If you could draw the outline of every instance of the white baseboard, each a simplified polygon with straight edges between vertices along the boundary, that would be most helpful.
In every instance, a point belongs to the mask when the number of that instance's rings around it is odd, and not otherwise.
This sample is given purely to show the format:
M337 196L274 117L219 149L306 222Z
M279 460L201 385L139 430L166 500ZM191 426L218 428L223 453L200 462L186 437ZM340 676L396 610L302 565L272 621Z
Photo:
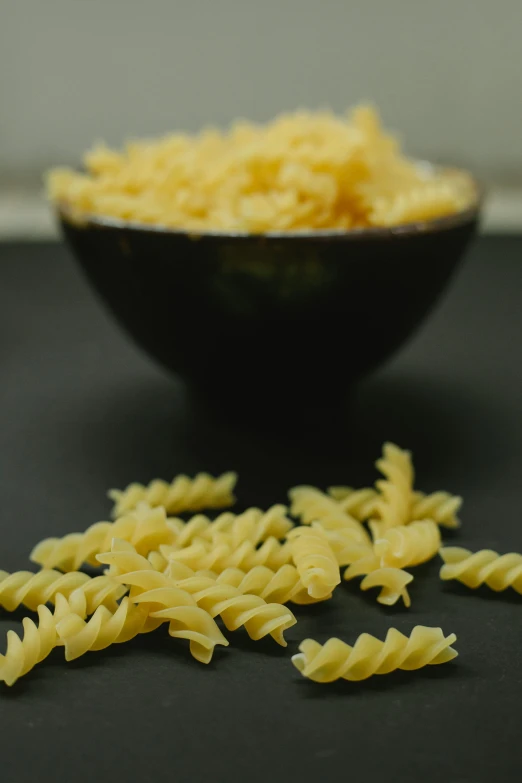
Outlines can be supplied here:
M0 240L22 241L43 240L53 240L59 236L50 207L41 193L14 188L4 191L0 190ZM522 233L522 189L513 189L493 188L488 195L484 209L483 232L488 233Z

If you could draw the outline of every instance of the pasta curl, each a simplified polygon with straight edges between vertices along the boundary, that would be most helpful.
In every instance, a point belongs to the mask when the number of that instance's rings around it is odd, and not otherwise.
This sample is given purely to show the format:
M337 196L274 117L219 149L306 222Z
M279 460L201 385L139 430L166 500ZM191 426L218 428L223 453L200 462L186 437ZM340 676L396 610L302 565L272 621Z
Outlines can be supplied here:
M213 542L209 542L199 539L187 548L179 550L174 546L160 546L160 553L168 560L183 562L194 570L211 570L219 574L227 568L234 567L247 571L258 565L265 565L274 570L291 561L291 551L289 542L282 543L273 537L267 538L258 549L248 539L236 547L231 546L226 537L224 541L217 539Z
M350 534L354 542L364 546L370 543L369 536L361 524L352 516L341 508L337 502L316 488L308 486L298 486L289 491L291 502L291 513L301 519L302 524L309 524L318 520L326 531L342 531Z
M384 532L381 537L374 542L374 552L380 560L381 566L392 566L398 568L409 566L414 566L427 561L436 555L439 549L441 540L438 525L432 520L416 521L406 526L394 527Z
M97 522L82 533L73 533L60 538L48 538L37 544L30 554L30 559L47 569L58 568L63 571L75 571L85 562L91 565L97 565L96 555L109 549L113 538L116 537L131 542L140 553L146 554L150 551L158 548L160 544L169 543L174 540L175 534L169 525L164 508L152 508L142 503L135 511L112 522Z
M366 679L376 674L386 674L398 669L409 671L418 669L425 666L445 663L455 658L458 653L451 645L456 641L455 633L445 637L441 628L433 628L422 626L416 626L408 638L392 627L383 642L365 632L358 637L353 647L336 638L331 638L323 645L311 639L304 640L299 647L300 652L292 657L292 663L303 676L317 682L332 682L341 678L350 681L358 681Z
M67 600L74 591L80 591L85 595L87 615L93 613L98 606L104 605L109 609L114 611L117 607L117 602L125 592L125 588L106 576L98 576L93 578L83 573L74 571L64 574L58 571L50 569L43 569L36 573L25 571L20 571L9 574L0 570L0 606L9 611L15 611L21 604L33 611L37 610L39 605L54 601L57 594L62 594Z
M412 503L409 521L416 521L426 519L431 519L441 526L449 528L456 528L460 526L460 521L457 515L462 503L462 498L446 492L440 491L428 494L415 490L412 495ZM365 521L378 514L378 508L377 504L380 496L378 490L368 487L360 489L344 486L329 487L328 492L332 498L338 502L342 510L350 514L359 521Z
M330 597L334 589L341 582L338 563L324 531L320 525L316 523L310 527L296 527L288 534L287 539L291 543L292 558L295 564L302 583L311 597L320 600Z
M6 685L11 686L21 677L25 675L48 656L54 648L60 644L60 640L57 634L57 624L70 615L80 618L85 616L86 609L85 596L79 592L68 601L58 593L53 613L44 605L39 605L37 610L38 616L38 624L28 617L23 618L23 636L21 637L13 631L7 631L7 647L5 655L0 655L0 678Z
M487 585L490 589L499 592L510 587L522 595L522 554L516 553L509 553L502 555L492 550L485 549L475 552L459 547L445 547L440 550L440 554L444 562L440 572L440 578L444 580L456 580L471 588L476 588L483 584Z
M375 503L375 510L378 520L370 523L371 528L374 539L381 536L389 528L407 524L410 520L413 497L413 488L414 474L410 452L402 450L392 443L385 443L383 447L383 456L375 463L378 470L385 476L385 480L377 481L376 485L380 492L380 496Z
M144 502L152 507L163 506L169 514L175 514L187 511L197 511L205 509L223 508L232 505L235 501L233 493L237 480L237 474L233 472L227 472L215 478L207 473L199 473L193 478L183 475L179 475L173 479L171 483L161 480L155 480L146 486L138 483L131 484L124 490L113 489L109 491L109 497L114 501L113 516L118 517L135 509L139 504Z

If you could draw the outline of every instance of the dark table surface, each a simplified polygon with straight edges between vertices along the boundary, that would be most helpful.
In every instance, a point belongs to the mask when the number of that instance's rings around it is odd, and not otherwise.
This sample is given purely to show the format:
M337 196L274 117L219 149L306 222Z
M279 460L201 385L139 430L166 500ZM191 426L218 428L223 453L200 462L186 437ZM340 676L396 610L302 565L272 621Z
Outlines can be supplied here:
M418 488L429 491L443 488L464 495L463 528L450 541L472 548L490 547L503 551L522 551L522 237L480 239L430 321L393 362L358 387L342 426L329 421L327 434L311 436L304 422L301 435L249 434L207 419L191 406L180 384L152 365L115 327L81 277L64 248L54 244L0 245L0 427L1 569L28 568L27 553L39 538L79 530L108 515L107 488L182 472L239 470L239 504L265 506L285 499L285 490L296 483L364 485L376 478L372 464L386 438L414 451ZM522 597L513 591L498 595L484 590L474 592L438 581L438 561L416 570L411 610L385 609L353 584L341 586L330 604L297 610L298 624L287 632L289 647L282 651L272 641L253 643L240 631L207 668L190 659L186 646L160 631L65 665L60 649L14 687L0 690L0 780L4 783L26 783L43 778L61 781L235 781L332 780L338 773L347 779L463 783L521 780ZM360 684L313 685L300 677L289 661L301 638L339 635L350 643L364 630L382 638L390 625L408 633L415 624L438 625L458 636L459 659L445 666L375 678ZM0 615L1 630L19 629L23 612Z

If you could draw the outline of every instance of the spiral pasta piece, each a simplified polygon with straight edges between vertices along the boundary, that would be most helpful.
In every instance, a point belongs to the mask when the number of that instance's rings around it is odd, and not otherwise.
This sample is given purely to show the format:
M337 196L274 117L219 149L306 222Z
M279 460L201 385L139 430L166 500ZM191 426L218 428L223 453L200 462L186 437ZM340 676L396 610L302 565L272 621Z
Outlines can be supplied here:
M59 593L56 597L56 604L53 613L44 604L37 607L38 623L27 617L23 618L23 636L21 637L13 631L7 631L7 647L5 655L0 655L0 680L10 687L20 678L33 669L35 665L45 659L60 642L57 632L57 624L72 613L79 619L85 615L85 596L79 592L72 600L68 601Z
M300 652L292 657L292 663L304 677L321 683L332 682L341 678L350 681L360 681L377 674L386 674L398 669L409 671L419 669L427 665L443 664L455 658L459 653L451 646L456 640L456 635L452 634L446 637L441 628L432 628L424 626L415 626L408 638L393 627L388 631L385 640L381 641L369 634L363 633L357 639L353 647L337 638L331 638L323 645L311 639L304 640L299 647Z
M315 523L309 527L303 526L295 528L288 534L287 539L291 545L292 558L302 583L312 598L323 599L330 597L334 589L340 582L339 566L332 548L324 531L319 524Z
M117 608L117 602L125 592L125 588L106 576L98 576L93 578L81 572L72 572L64 573L50 569L44 569L36 573L25 571L20 571L9 574L0 570L0 606L9 611L15 611L21 604L35 612L40 604L53 603L58 592L67 598L76 590L83 592L87 602L87 614L93 613L98 606L103 604L113 611Z
M291 502L291 513L301 519L302 524L309 524L318 520L326 531L335 531L342 530L350 533L354 542L367 546L370 542L369 536L361 524L352 516L341 508L337 502L327 495L314 487L308 486L299 486L290 490L289 495Z
M296 623L296 619L288 608L278 603L268 603L260 596L246 593L224 581L219 582L214 578L193 572L192 575L175 583L176 587L191 594L198 606L206 611L213 617L220 616L228 630L234 631L243 626L252 639L258 640L269 634L283 647L287 644L283 635L284 631Z
M73 533L60 538L50 538L42 540L31 552L30 559L45 568L58 568L63 571L75 571L85 562L91 565L97 565L96 555L109 549L111 541L114 537L129 541L143 554L158 548L160 544L169 543L174 540L175 534L167 522L166 514L163 508L151 508L142 503L135 511L112 522L97 522L82 533Z
M160 552L166 559L185 563L194 570L211 570L219 574L227 568L234 567L247 571L258 565L265 565L274 570L291 561L291 553L289 541L282 543L270 536L257 548L249 541L244 541L238 546L234 548L226 541L209 542L199 539L189 547L179 550L174 546L160 546Z
M346 486L333 486L328 488L328 493L332 499L339 503L341 509L352 516L358 521L363 522L369 519L376 511L375 505L379 496L377 491L370 487L356 489Z
M460 521L457 515L462 503L462 498L442 491L426 495L420 491L413 494L413 503L411 512L411 516L414 520L427 519L432 519L439 525L449 528L456 528L460 526Z
M198 511L204 509L222 508L232 505L235 501L233 492L237 479L237 474L233 472L227 472L216 478L203 472L198 474L193 478L183 475L176 476L171 483L161 480L155 480L146 486L138 483L131 484L124 490L113 489L109 491L108 496L114 501L113 516L117 517L135 509L139 503L145 502L150 506L164 506L168 514L175 514L187 511Z
M450 528L456 528L460 526L460 521L457 515L462 503L462 498L446 492L440 491L428 494L416 490L412 495L412 503L409 522L427 519L432 519L439 525ZM346 486L334 486L327 489L330 496L339 503L340 507L359 521L365 521L378 514L378 506L376 506L380 496L378 491L369 487L358 489Z
M380 492L380 496L375 503L375 513L379 520L373 523L372 532L374 537L381 537L384 532L390 528L406 524L410 521L413 498L413 487L414 475L410 452L402 450L392 443L385 443L383 447L383 457L376 462L376 466L386 479L378 481L376 485Z
M168 523L175 534L173 545L179 548L184 548L200 538L211 542L215 540L227 540L233 548L248 539L255 546L271 536L281 540L294 525L286 516L287 508L282 505L275 505L265 512L257 508L250 508L238 516L229 512L222 513L214 521L203 515L197 515L193 517L186 523L179 519L169 519Z
M291 564L285 564L275 571L265 566L257 566L246 572L237 568L226 568L216 579L217 584L228 584L232 585L242 592L258 595L266 601L284 604L291 602L301 605L305 604L316 603L319 599L312 598L302 583L298 572L295 566Z
M432 520L424 520L411 523L406 526L400 526L389 529L382 534L382 538L377 539L374 544L374 552L380 560L381 566L392 566L400 569L409 566L414 566L427 561L436 555L440 547L441 538L438 525Z
M365 556L351 565L344 572L343 579L347 581L359 576L365 576L359 587L364 591L379 586L382 590L376 600L380 603L391 606L401 599L406 607L411 607L411 601L407 587L413 580L413 576L404 570L393 567L381 567L380 560L371 547Z
M117 573L113 578L131 588L130 600L138 604L145 604L151 617L162 622L170 620L169 633L172 637L189 639L191 654L198 660L205 663L210 662L215 644L228 645L227 641L220 631L212 617L198 606L194 598L185 590L179 589L168 575L152 569L147 559L137 554L127 542L115 540L111 551L98 556L99 561L110 565Z
M475 552L459 547L446 547L439 550L444 563L440 572L440 578L444 580L456 580L471 588L476 588L483 584L487 585L491 589L498 592L505 590L510 587L522 595L522 554L516 553L509 553L502 555L495 551L486 549Z
M110 612L105 606L100 606L87 622L75 614L69 614L57 623L56 630L61 643L65 649L65 656L67 661L74 660L89 651L96 651L104 649L112 644L125 642L133 638L140 633L152 631L159 626L160 622L151 620L145 608L134 606L126 596L120 604L115 612Z

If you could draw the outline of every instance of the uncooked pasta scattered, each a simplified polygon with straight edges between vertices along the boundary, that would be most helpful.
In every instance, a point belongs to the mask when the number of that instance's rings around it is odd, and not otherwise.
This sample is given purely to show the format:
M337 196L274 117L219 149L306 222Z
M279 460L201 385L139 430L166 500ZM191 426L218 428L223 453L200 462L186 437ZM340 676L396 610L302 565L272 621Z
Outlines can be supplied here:
M444 562L440 574L442 580L458 580L472 589L484 584L498 592L510 587L522 594L522 554L501 555L491 550L470 551L456 546L441 546L441 532L458 526L462 498L443 491L427 494L415 488L411 453L387 442L375 466L381 475L372 487L334 486L326 491L306 484L289 490L290 508L280 503L265 510L253 506L237 513L232 509L237 474L181 476L111 491L114 520L94 523L84 531L42 540L29 555L40 571L0 572L0 607L9 613L23 607L37 616L23 619L23 633L8 632L5 654L0 655L0 680L10 686L45 659L56 648L63 648L66 662L114 644L130 643L139 634L168 632L174 644L186 644L194 660L209 664L216 648L233 647L236 634L246 633L253 642L270 637L281 646L288 645L284 634L298 622L288 603L298 612L301 606L335 600L339 590L375 591L376 600L385 607L410 606L415 597L415 569L439 553ZM452 646L456 635L445 636L440 628L416 626L408 637L391 627L383 642L363 632L352 647L334 637L322 644L307 638L291 660L305 678L323 683L339 679L358 680L399 669L409 670L449 661L457 655Z
M457 640L455 633L445 637L441 628L435 628L416 626L408 638L394 628L389 629L384 642L366 633L360 634L353 647L336 638L331 638L323 645L311 639L304 640L299 647L300 652L292 657L293 664L304 677L320 682L331 682L341 678L353 681L363 680L377 674L386 674L398 669L409 671L419 669L425 666L445 663L456 657L458 653L450 646Z
M214 230L258 233L315 229L349 230L371 226L391 226L418 221L425 221L465 210L478 199L470 176L461 171L436 169L410 160L403 154L396 139L382 128L376 110L362 105L343 118L328 112L298 112L281 116L264 126L238 121L226 132L208 128L196 136L176 134L155 140L129 142L120 153L99 144L84 157L85 174L68 168L53 169L48 176L48 196L69 210L75 220L91 215L196 232Z

